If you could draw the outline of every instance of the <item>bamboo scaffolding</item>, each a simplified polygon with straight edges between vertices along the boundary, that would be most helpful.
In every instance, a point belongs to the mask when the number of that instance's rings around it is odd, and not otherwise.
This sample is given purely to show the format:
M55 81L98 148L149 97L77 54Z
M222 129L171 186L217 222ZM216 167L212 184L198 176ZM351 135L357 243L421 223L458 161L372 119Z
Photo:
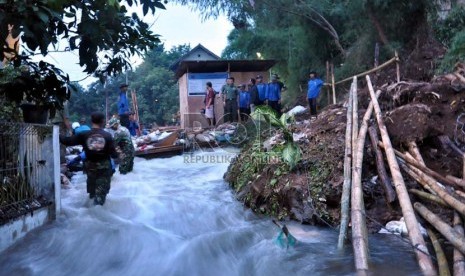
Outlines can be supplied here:
M453 274L456 276L465 275L465 258L463 254L458 250L454 248L453 255ZM464 230L462 220L459 214L460 213L454 212L453 225L455 231L461 235L464 236Z
M377 67L371 69L362 73L357 74L355 77L359 78L373 73L385 68L398 60L398 57L394 57ZM352 76L345 79L339 81L334 84L336 85L352 80L353 76Z
M430 228L426 229L431 241L436 254L437 263L438 263L439 276L451 276L447 260L445 254L437 237L434 233Z
M454 248L458 250L463 254L465 253L465 237L464 237L441 219L441 218L429 210L419 202L414 203L414 207L418 214L426 220L454 246Z
M447 203L437 196L426 192L415 189L409 189L409 192L421 198L440 205L447 208L451 208L450 207ZM417 181L418 183L418 180Z
M338 240L338 248L340 251L343 247L347 234L347 230L349 222L350 191L351 189L351 177L352 155L352 106L353 102L352 98L354 85L352 83L351 89L349 93L349 99L347 109L347 120L345 138L345 144L344 167L344 176L343 189L341 199L341 219L340 230Z
M370 89L370 96L373 103L376 116L386 154L392 177L405 221L411 243L416 246L419 250L415 250L415 252L420 268L424 275L437 275L431 259L429 255L423 253L428 251L426 244L420 231L408 193L398 164L396 158L396 156L391 144L390 138L383 120L381 110L379 104L373 91ZM371 83L370 77L366 75L367 82Z
M386 198L386 202L391 203L396 200L396 194L393 188L390 180L388 176L383 157L382 153L378 145L379 140L376 129L373 126L369 128L369 134L372 145L373 150L375 154L377 169L381 184Z

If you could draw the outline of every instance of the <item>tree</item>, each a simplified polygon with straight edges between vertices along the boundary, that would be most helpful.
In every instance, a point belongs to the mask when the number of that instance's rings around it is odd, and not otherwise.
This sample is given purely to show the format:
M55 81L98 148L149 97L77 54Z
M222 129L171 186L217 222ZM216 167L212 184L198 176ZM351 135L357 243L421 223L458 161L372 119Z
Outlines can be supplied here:
M190 45L182 45L174 47L167 52L162 43L144 55L144 62L137 67L134 71L128 71L127 76L130 89L136 91L138 102L140 121L145 124L153 124L164 125L170 123L172 117L179 109L179 92L174 73L169 68L172 63L190 50ZM126 75L120 75L108 78L105 85L100 82L95 82L85 91L81 89L79 92L71 96L70 104L71 118L76 121L81 115L88 114L94 111L105 109L105 95L108 91L109 99L109 111L110 115L116 113L117 109L116 105L118 98L119 84L126 82Z
M87 74L117 74L130 67L127 58L135 54L140 54L156 45L159 41L158 36L149 31L149 26L141 20L137 14L128 15L127 6L141 6L144 15L149 12L154 13L156 9L165 9L160 0L107 0L97 1L75 0L40 0L30 1L0 0L0 37L3 42L10 33L15 37L20 36L25 51L20 56L15 48L5 42L0 51L0 57L3 58L15 53L14 61L17 66L39 51L44 57L52 49L63 51L77 51L79 55L79 63ZM66 47L58 48L64 43L62 42L66 40ZM9 25L14 27L8 30Z

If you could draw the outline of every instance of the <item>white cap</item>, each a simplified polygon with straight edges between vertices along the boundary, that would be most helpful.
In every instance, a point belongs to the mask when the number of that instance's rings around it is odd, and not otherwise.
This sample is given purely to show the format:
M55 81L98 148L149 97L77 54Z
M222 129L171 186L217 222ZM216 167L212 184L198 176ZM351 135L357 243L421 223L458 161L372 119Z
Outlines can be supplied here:
M72 122L72 128L73 130L81 126L80 125L78 122L74 122L73 124Z

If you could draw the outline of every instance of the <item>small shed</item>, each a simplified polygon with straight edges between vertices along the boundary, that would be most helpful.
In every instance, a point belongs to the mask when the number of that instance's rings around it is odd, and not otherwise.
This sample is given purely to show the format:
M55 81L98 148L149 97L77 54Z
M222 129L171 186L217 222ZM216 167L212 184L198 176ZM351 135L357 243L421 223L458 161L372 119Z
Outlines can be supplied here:
M249 82L250 78L254 78L258 75L264 76L264 82L268 82L270 69L276 62L273 60L223 60L207 49L203 46L199 44L188 53L173 64L171 68L175 73L179 87L179 92L181 123L181 128L203 127L208 124L204 116L200 114L200 110L205 107L204 101L207 82L212 82L213 87L217 94L215 101L215 114L217 123L221 123L223 114L223 105L219 93L226 80L229 76L234 77L236 85L245 84Z

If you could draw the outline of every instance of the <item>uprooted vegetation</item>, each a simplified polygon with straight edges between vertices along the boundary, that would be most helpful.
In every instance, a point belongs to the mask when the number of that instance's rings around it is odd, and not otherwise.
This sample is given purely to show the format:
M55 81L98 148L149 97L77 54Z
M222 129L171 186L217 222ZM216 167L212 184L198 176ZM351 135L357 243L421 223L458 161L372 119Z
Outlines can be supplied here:
M236 191L239 199L256 212L280 218L291 218L305 223L338 226L340 219L340 206L343 178L344 139L347 109L344 103L325 108L314 121L310 121L308 113L297 115L295 123L287 126L293 133L295 143L299 145L302 155L301 161L292 169L275 154L273 150L282 144L282 133L278 130L274 132L263 132L261 140L247 145L232 163L225 178ZM424 159L426 166L444 176L449 175L462 178L462 158L459 152L465 149L465 114L465 85L464 70L459 66L455 73L435 78L429 82L403 82L374 87L382 91L379 100L386 125L394 147L401 151L407 150L409 142L416 142ZM368 226L371 232L380 230L380 225L392 220L398 220L402 215L397 202L388 204L379 182L374 153L371 143L368 138L365 144L365 156L363 164L362 180ZM360 89L359 94L359 118L362 118L369 101L367 89ZM451 211L441 208L435 203L425 202L427 206L449 222L452 218ZM417 182L403 172L408 189L421 189ZM372 119L370 123L374 125L376 121ZM464 198L457 198L465 202Z

